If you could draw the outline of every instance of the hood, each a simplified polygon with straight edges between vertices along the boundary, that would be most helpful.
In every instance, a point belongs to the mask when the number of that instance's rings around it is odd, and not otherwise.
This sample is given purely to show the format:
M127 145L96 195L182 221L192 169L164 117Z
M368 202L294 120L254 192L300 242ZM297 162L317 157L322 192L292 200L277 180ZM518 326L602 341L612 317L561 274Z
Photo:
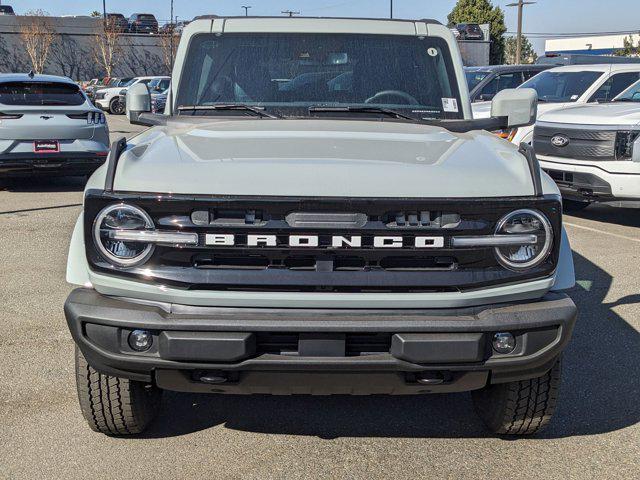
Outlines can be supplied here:
M619 126L627 127L640 125L640 102L615 102L604 104L593 104L574 106L562 109L554 110L538 117L541 122L576 124L583 125L596 125Z
M239 120L234 119L154 128L134 138L120 159L114 183L115 190L158 193L280 196L400 197L460 198L532 195L534 191L527 162L515 146L488 133L479 131L457 135L439 127L387 121L287 120Z

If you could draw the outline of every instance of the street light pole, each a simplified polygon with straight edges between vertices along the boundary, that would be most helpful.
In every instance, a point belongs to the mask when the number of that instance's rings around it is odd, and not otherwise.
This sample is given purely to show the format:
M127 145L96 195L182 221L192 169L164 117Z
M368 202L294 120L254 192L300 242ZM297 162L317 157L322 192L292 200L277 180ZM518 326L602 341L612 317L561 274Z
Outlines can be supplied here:
M394 17L394 9L393 0L390 0L390 18L393 19Z
M244 6L244 5L240 8L243 8L245 11L245 16L248 17L248 10L252 8L252 6Z
M525 5L531 5L537 3L529 1L520 0L516 3L512 3L507 5L509 7L518 7L518 22L517 33L516 50L516 54L515 63L520 64L522 60L522 32L523 14L523 10Z
M103 0L103 19L106 23L106 17L107 19L106 12L106 0Z

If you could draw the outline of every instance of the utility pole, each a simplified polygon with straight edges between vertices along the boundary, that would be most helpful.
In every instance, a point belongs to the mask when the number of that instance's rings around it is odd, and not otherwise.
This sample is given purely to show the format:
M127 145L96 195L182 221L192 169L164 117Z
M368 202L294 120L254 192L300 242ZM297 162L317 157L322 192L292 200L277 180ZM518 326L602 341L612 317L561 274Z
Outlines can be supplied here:
M522 34L523 12L524 6L529 5L535 4L536 2L520 0L517 1L519 2L515 3L508 4L505 6L512 7L518 7L518 22L517 33L516 52L516 56L515 63L520 64L522 60L521 56L522 50Z
M170 74L172 74L173 67L174 61L174 40L175 30L176 26L174 22L174 0L170 0L170 27L169 31L170 37L170 62L171 70Z
M106 14L106 0L103 0L103 20L106 24L107 15Z
M390 18L393 19L394 17L394 9L393 0L390 0Z
M301 12L297 11L285 10L281 12L282 14L287 15L290 17L292 17L295 15L300 15Z
M245 11L245 16L249 17L248 16L248 10L252 8L252 6L244 6L244 5L240 8L243 8Z

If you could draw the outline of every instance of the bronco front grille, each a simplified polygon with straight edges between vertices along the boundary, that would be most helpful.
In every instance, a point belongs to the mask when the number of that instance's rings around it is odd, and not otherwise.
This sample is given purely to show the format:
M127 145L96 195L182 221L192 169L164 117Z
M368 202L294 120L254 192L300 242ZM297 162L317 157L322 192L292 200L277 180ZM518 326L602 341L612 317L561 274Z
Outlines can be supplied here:
M560 205L558 197L535 197L490 199L278 198L230 197L107 193L95 190L88 192L85 201L85 242L91 267L97 271L161 285L197 290L332 292L451 292L548 276L555 268L559 248L541 265L523 273L509 270L499 264L491 247L453 248L451 237L493 235L498 221L506 214L520 208L537 208L551 220L557 239L560 231ZM91 235L93 218L105 207L118 202L133 204L149 213L157 229L198 233L198 245L178 247L157 245L149 260L139 267L119 269L106 262L96 250ZM291 245L292 236L314 241L300 248ZM397 243L391 248L378 248L381 237ZM233 245L222 245L216 241L234 237ZM335 248L336 240L343 248Z

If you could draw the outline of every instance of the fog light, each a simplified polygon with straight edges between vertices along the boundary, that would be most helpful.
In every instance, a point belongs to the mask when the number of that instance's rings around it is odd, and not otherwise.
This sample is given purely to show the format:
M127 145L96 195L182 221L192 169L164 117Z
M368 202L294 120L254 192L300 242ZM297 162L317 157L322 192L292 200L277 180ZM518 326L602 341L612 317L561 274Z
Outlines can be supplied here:
M136 351L141 352L149 350L151 348L153 341L153 337L151 333L147 331L143 330L136 330L131 332L128 339L128 342L131 348Z
M515 349L516 345L516 340L514 336L510 333L496 333L493 338L493 347L495 351L501 354L508 354L512 353Z

